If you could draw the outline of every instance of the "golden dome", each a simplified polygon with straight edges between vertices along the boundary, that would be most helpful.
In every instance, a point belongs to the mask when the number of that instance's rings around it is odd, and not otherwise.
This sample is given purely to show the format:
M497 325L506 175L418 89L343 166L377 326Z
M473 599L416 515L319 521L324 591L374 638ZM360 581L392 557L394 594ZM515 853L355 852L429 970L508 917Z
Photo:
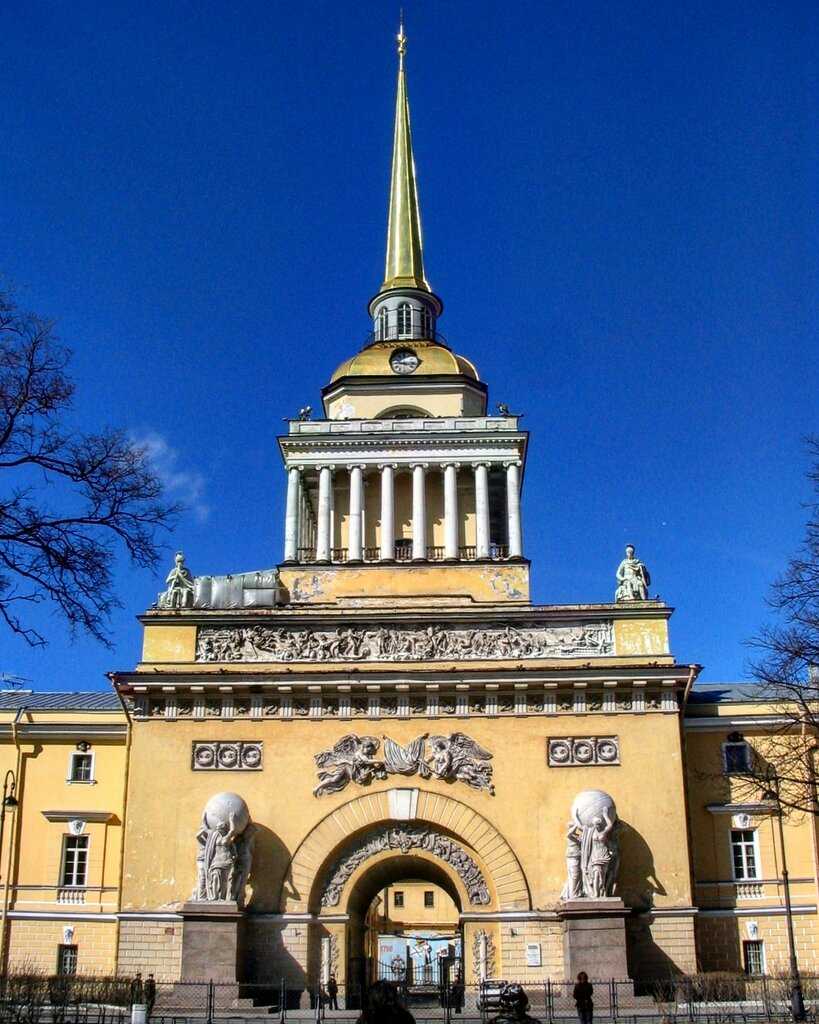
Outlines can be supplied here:
M434 342L410 339L396 341L380 342L372 344L338 366L331 378L331 383L348 376L377 376L408 380L437 375L460 375L479 381L479 376L473 364L464 357L453 353L447 348ZM390 364L390 358L395 351L410 349L419 359L419 366L410 373L400 374L395 372Z

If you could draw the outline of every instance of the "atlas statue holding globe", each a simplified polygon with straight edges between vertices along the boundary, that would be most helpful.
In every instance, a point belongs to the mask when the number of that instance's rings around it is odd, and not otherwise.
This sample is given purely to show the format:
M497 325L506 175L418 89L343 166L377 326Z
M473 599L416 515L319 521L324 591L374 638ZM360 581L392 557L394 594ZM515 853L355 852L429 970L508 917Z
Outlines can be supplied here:
M619 824L615 805L611 795L599 790L584 790L576 796L571 809L571 818L566 831L567 880L561 894L561 900L590 899L601 899L614 896L620 857L617 833Z
M250 874L254 843L257 827L251 822L248 808L242 797L234 793L221 793L212 797L207 803L203 812L201 825L196 837L199 847L196 860L197 870L197 882L191 899L195 902L236 902L240 908L244 905L245 890Z

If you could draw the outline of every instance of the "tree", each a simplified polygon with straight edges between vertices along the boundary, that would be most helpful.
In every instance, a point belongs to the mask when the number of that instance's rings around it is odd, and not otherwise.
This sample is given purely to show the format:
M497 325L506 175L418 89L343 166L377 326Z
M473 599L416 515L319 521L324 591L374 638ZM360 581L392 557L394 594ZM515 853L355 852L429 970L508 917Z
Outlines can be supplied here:
M808 475L817 499L808 504L809 514L804 543L785 571L773 584L768 604L780 615L778 624L765 627L750 644L761 653L753 668L753 675L760 688L760 695L769 701L780 722L770 734L755 740L755 757L748 773L748 782L759 789L770 789L768 782L775 774L779 782L781 802L785 808L817 814L816 787L817 755L819 736L819 436L806 439L806 446L812 462Z
M53 322L20 310L10 294L0 292L0 621L33 646L47 643L45 636L26 621L26 609L40 602L51 602L70 625L109 646L105 631L110 611L120 605L113 588L114 556L124 548L134 566L153 567L158 558L157 531L170 525L180 508L164 500L162 483L152 468L146 450L132 444L124 432L106 428L97 433L81 434L66 426L75 388L67 372L71 353L57 341Z

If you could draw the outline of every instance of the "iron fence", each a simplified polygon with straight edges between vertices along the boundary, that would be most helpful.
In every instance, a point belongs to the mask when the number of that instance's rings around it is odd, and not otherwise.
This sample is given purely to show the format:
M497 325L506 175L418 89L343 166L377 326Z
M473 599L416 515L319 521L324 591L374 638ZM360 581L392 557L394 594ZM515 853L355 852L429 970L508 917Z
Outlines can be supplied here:
M593 981L594 1021L633 1024L652 1021L667 1024L726 1024L730 1021L765 1024L789 1020L790 983L787 977L747 977L742 975L714 974L678 977L649 982L609 979ZM356 1021L366 994L367 984L338 985L338 1009L332 1008L326 990L318 984L278 978L263 982L231 984L212 981L157 983L155 997L146 1008L148 1024L208 1024L266 1020L279 1024L294 1021ZM471 1021L487 1024L500 1010L500 994L506 984L519 983L529 999L529 1017L544 1024L560 1024L578 1019L571 980L497 978L475 985L462 985L455 973L441 972L436 979L417 978L418 983L394 982L399 1001L409 1009L418 1024L437 1022L448 1024ZM142 1010L133 1011L133 979L72 979L29 976L0 982L0 1022L12 1024L132 1024L140 1024ZM819 975L801 976L808 1012L812 1020L819 1002Z

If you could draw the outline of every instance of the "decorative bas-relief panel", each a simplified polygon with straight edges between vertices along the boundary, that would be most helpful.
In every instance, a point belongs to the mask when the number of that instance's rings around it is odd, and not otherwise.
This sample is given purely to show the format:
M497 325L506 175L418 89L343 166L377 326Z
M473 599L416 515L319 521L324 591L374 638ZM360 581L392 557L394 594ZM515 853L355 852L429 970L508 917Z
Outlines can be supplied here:
M196 658L197 662L400 662L450 660L462 661L584 657L614 655L612 621L569 625L516 628L506 626L450 629L435 625L420 627L339 628L331 630L294 629L264 625L245 627L200 627L197 635Z
M387 827L364 836L352 850L348 850L333 867L321 899L322 907L333 907L339 904L343 887L358 867L368 859L383 851L395 850L407 855L413 848L425 851L449 864L457 873L466 888L471 905L487 905L491 900L485 880L479 867L466 851L454 840L448 836L427 828L415 826L402 827Z
M263 745L261 741L243 742L206 742L194 741L192 745L192 770L197 771L221 771L261 770Z
M375 780L382 780L393 774L408 776L417 774L426 779L433 778L454 782L459 781L477 789L486 790L493 796L491 754L464 733L456 732L448 736L424 734L404 747L384 736L383 758L379 756L380 740L373 736L345 735L332 747L313 756L318 769L319 784L314 790L315 797L341 791L351 782L366 785ZM431 749L427 755L427 740Z
M550 738L548 742L548 763L551 767L602 765L620 765L619 740L617 736L606 736L604 737L568 737Z

